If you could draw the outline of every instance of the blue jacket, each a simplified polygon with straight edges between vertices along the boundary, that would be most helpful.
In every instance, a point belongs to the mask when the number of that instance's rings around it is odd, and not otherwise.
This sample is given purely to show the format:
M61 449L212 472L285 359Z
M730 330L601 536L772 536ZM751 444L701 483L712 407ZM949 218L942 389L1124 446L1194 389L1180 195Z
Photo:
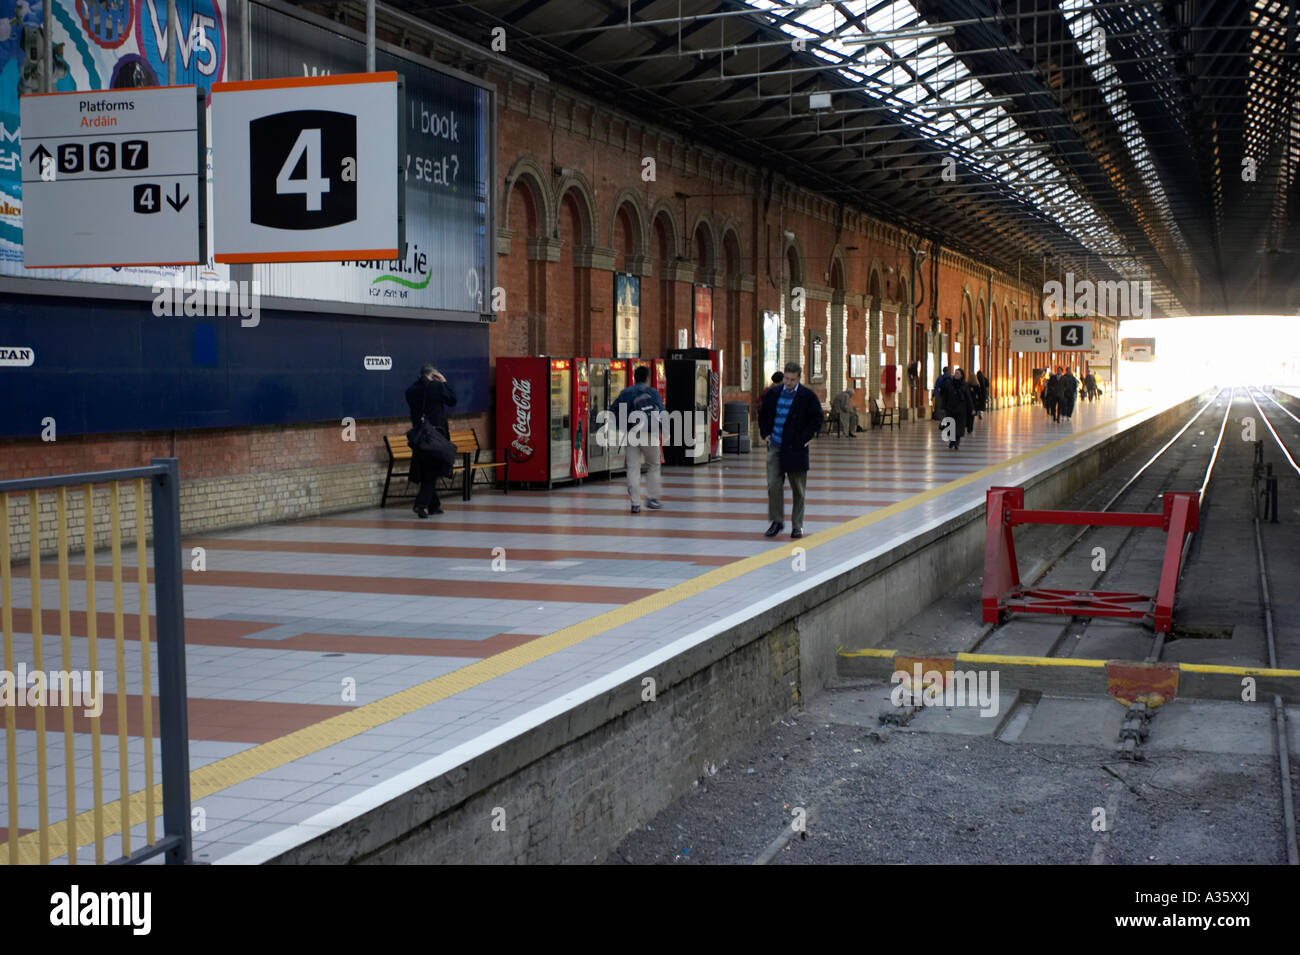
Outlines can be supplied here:
M820 401L812 390L801 384L797 388L783 427L780 454L781 468L784 473L796 473L809 471L809 455L807 444L819 434L823 425L823 414ZM780 394L784 390L783 386L770 388L762 395L758 418L761 438L766 439L772 434Z

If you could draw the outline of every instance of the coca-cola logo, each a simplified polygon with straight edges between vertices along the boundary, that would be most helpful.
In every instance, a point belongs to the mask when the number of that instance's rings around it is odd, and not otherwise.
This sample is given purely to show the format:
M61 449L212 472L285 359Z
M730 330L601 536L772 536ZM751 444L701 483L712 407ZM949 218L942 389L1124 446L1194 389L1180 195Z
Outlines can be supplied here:
M711 371L709 377L710 384L709 405L710 416L711 420L715 422L719 420L720 403L719 386L719 377L716 372Z
M531 442L531 381L514 378L512 382L512 398L515 409L515 421L512 429L515 437L510 446L510 456L513 461L522 462L529 460L535 454Z

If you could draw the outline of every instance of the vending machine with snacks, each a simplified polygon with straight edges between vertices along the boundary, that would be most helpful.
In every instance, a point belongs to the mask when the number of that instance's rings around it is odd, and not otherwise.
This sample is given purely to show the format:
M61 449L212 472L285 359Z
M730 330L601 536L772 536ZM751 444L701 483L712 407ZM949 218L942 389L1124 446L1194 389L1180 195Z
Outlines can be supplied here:
M571 360L572 370L572 383L571 388L572 402L571 419L575 425L571 445L571 475L576 481L588 477L587 456L587 442L589 423L591 412L590 387L587 359L576 357Z
M573 471L572 438L572 360L543 357L500 357L496 363L496 436L510 462L509 476L512 483L545 483L549 489L554 483L571 480Z

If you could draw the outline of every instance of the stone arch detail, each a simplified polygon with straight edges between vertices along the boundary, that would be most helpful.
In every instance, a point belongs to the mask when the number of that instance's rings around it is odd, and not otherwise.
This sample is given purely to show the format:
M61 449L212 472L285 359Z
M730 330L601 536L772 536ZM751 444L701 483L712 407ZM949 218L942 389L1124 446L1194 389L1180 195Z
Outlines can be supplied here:
M599 234L594 190L583 173L573 170L558 182L555 192L555 206L557 214L569 192L575 193L579 215L583 230L582 246L596 246L599 242ZM555 225L558 230L558 218Z
M535 204L538 217L539 228L543 237L548 237L554 234L556 223L556 201L546 184L548 179L537 161L529 157L519 157L506 175L499 212L499 224L501 228L511 228L508 219L511 193L517 183L522 182L529 191Z
M612 247L616 231L619 211L626 205L630 207L633 229L638 245L633 254L639 256L649 256L651 240L651 220L647 213L643 197L639 193L624 187L616 195L610 212L608 233Z

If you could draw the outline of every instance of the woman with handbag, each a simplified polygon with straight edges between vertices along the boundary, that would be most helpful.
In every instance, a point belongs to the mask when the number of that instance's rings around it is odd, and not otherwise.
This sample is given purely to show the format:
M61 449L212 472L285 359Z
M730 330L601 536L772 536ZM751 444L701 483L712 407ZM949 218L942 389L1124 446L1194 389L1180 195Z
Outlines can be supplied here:
M451 475L455 457L455 449L450 440L445 408L456 404L455 394L443 375L430 363L421 367L420 377L405 392L413 428L407 434L408 443L413 450L410 480L421 485L413 509L419 518L443 513L436 491L437 479Z

